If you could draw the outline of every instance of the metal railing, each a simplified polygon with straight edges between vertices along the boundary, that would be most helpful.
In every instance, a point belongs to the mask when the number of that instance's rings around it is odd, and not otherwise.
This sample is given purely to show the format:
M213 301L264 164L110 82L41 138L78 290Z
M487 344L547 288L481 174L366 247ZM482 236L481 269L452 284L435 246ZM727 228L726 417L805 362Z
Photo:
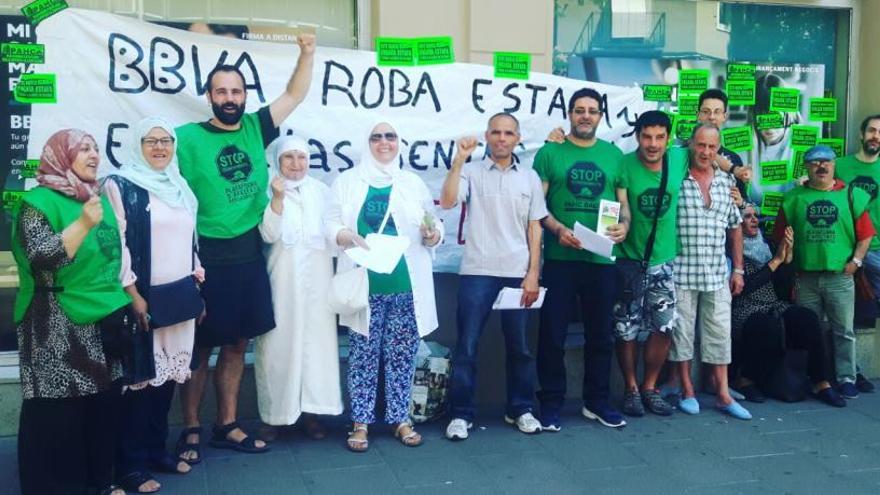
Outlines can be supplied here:
M648 50L653 51L662 50L666 41L666 22L665 13L598 13L594 12L588 16L572 49L572 53L579 54L593 53L598 51L641 50ZM615 33L615 26L620 32Z

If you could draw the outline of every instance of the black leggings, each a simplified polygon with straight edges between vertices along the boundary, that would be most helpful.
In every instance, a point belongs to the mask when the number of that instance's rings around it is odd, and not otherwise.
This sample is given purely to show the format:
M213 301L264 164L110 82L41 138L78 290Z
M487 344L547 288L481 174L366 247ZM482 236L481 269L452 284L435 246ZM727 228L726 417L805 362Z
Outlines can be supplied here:
M27 399L22 402L18 439L18 455L21 490L23 495L81 495L109 487L113 479L115 428L114 422L117 415L118 392L104 392L83 397L54 399L40 398Z
M787 350L803 350L807 352L807 375L813 385L828 379L825 364L825 353L820 322L814 312L804 307L793 305L784 310L781 315L781 322L778 313L758 313L750 317L744 324L741 336L734 345L735 360L742 369L742 375L758 384L759 388L764 388L782 362Z

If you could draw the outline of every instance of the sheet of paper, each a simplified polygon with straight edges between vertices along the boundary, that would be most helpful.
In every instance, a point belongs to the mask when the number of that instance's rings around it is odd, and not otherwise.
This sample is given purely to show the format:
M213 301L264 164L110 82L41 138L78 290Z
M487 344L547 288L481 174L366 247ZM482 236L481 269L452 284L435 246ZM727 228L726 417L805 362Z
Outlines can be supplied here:
M614 244L611 240L589 229L578 222L575 222L573 231L576 238L581 242L583 249L590 251L613 260L612 252Z
M601 235L607 237L607 228L618 223L619 223L619 215L621 206L619 202L606 200L600 200L600 201L596 232Z
M520 304L523 292L523 289L504 287L499 293L492 307L493 310L525 309ZM527 309L537 309L541 307L545 298L546 288L540 286L538 299Z
M369 270L377 273L388 274L392 272L397 265L401 257L410 244L409 238L401 236L393 236L381 234L369 234L364 238L370 249L366 250L360 247L356 247L345 250L345 253L357 264L365 267Z

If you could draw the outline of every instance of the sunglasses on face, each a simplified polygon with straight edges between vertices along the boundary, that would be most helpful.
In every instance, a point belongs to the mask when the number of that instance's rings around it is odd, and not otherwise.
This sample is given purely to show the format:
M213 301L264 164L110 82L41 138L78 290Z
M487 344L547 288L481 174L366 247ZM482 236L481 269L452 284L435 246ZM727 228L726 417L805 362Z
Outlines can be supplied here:
M398 137L397 133L391 132L387 132L385 133L375 133L371 134L369 138L370 142L378 142L384 139L389 142L393 142L397 141Z
M170 146L174 143L174 139L170 137L164 138L145 138L141 140L142 144L151 147L155 147L159 146L166 147Z

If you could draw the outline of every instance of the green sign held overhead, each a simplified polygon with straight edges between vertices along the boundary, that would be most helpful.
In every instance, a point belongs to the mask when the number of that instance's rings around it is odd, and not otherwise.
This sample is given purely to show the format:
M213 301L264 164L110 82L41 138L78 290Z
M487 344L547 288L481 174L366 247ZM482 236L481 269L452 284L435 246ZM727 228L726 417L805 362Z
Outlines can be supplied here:
M3 190L2 197L2 204L3 208L11 212L15 207L21 200L22 196L24 195L24 191Z
M837 98L809 98L809 121L829 122L833 122L837 120Z
M755 81L755 76L756 68L754 64L745 64L729 63L727 66L727 81Z
M55 74L22 74L21 77L14 90L14 98L16 102L33 104L38 103L57 103L56 78Z
M736 152L747 151L753 148L752 130L751 126L741 126L739 127L723 129L721 132L722 145L732 151Z
M757 130L764 130L777 129L785 127L785 119L782 113L772 113L768 114L760 114L756 116Z
M664 102L669 102L673 101L672 95L674 86L668 85L646 84L642 86L643 92L643 98L645 101Z
M789 174L789 161L774 161L764 162L760 164L760 185L779 185L787 183L790 179Z
M685 69L679 71L679 82L678 86L680 94L698 94L709 88L710 71L706 69Z
M837 157L841 157L845 155L845 146L844 139L840 138L827 138L823 139L818 139L815 144L819 145L822 144L831 147Z
M798 89L790 88L773 87L771 90L770 111L787 112L795 112L799 111L799 106L800 92Z
M416 50L417 65L433 65L454 63L455 59L454 54L452 37L443 37L415 38Z
M40 64L45 62L45 46L42 44L18 43L2 43L0 46L0 62L7 63L19 63Z
M494 78L504 78L526 80L529 78L531 65L531 54L527 53L511 52L495 52L493 56L494 68Z
M67 1L61 0L36 0L20 8L22 13L28 20L31 24L35 26L44 20L68 7Z
M679 117L676 121L674 129L675 129L675 134L678 139L685 141L689 140L693 136L693 132L698 123L696 120L683 118Z
M728 96L728 105L734 105L749 106L755 104L756 84L754 80L739 81L735 80L728 80L726 84L726 92Z
M679 115L687 117L696 117L699 109L699 95L683 95L679 92L678 103L678 111Z
M804 164L804 160L805 150L793 150L791 161L792 165L792 179L797 180L807 176L806 170Z
M416 63L416 45L412 39L400 38L384 38L380 37L375 40L377 56L377 65L382 66L414 66Z
M779 192L768 192L763 192L763 198L761 208L761 214L765 216L776 216L783 203L784 194Z
M21 178L35 178L40 163L40 159L29 159L25 160L24 164L20 172Z
M819 136L819 128L813 126L803 125L794 125L792 129L791 147L794 149L798 149L805 150L815 145Z

